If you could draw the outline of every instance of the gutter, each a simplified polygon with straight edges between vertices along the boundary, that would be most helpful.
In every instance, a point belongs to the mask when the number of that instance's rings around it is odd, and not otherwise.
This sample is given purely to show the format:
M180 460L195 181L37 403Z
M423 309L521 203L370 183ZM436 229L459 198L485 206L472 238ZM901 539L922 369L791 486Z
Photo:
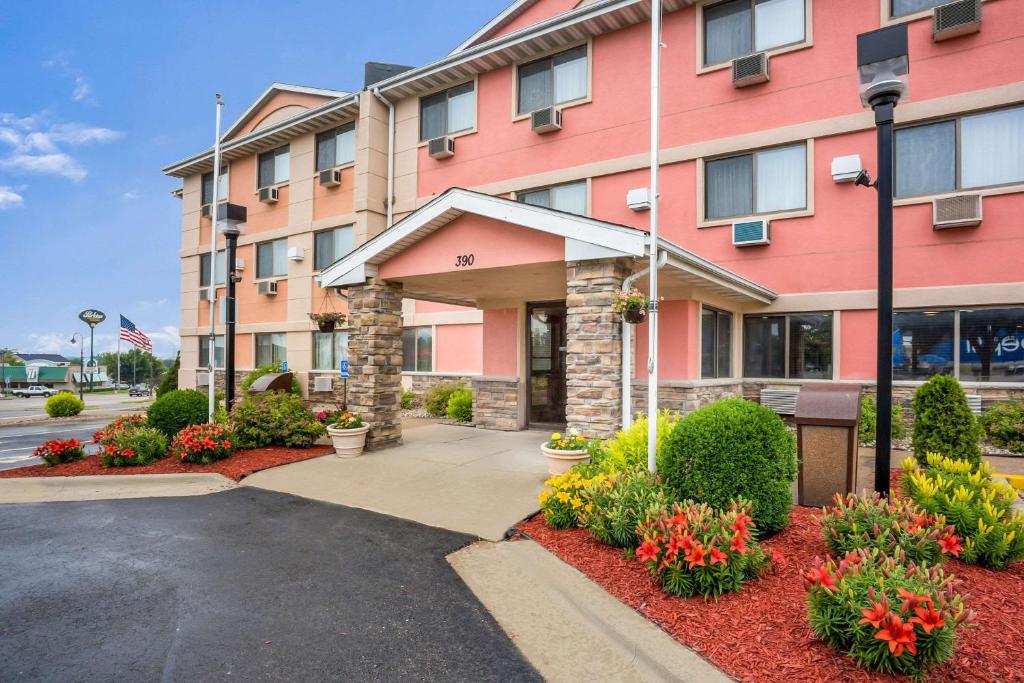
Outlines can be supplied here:
M633 360L632 355L632 325L622 320L622 429L628 429L632 421L631 392L631 381ZM632 288L636 281L650 273L650 267L648 266L628 276L623 282L622 288L625 292ZM669 254L665 251L659 251L655 269L659 270L667 264Z
M395 105L389 100L382 95L379 88L375 87L371 92L375 97L388 107L389 111L388 122L388 141L387 164L387 187L386 208L387 212L386 227L390 227L393 223L394 185L394 157L395 135Z

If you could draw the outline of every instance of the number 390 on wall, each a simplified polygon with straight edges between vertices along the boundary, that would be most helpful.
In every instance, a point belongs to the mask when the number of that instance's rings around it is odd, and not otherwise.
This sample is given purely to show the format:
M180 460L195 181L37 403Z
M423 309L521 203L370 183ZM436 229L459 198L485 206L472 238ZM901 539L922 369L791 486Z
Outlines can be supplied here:
M470 254L457 255L455 263L455 267L464 267L473 266L475 259L474 254L470 253Z

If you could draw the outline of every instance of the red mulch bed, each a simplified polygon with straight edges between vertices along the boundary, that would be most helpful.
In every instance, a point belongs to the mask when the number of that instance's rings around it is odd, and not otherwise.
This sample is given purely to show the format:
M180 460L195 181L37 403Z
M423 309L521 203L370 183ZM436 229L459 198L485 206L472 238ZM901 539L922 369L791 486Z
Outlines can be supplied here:
M101 475L168 474L191 473L217 473L237 481L258 471L325 455L334 451L332 446L314 446L308 449L276 447L238 450L226 459L207 465L186 463L169 456L145 466L127 467L103 467L98 456L93 455L74 462L53 466L42 464L0 471L0 478L47 477Z
M817 556L828 554L816 519L819 510L797 507L791 515L791 526L764 543L783 555L766 577L747 583L741 591L724 595L717 603L698 598L683 599L665 594L639 561L623 558L623 552L596 541L584 529L552 530L539 515L518 525L518 529L579 570L625 604L631 606L682 643L699 652L727 674L740 680L761 682L892 681L894 677L858 670L850 659L814 639L806 618L806 595L800 573ZM927 680L958 681L1024 681L1024 562L998 572L950 560L946 567L964 581L961 588L978 617L978 628L960 632L955 656L948 663L931 671Z

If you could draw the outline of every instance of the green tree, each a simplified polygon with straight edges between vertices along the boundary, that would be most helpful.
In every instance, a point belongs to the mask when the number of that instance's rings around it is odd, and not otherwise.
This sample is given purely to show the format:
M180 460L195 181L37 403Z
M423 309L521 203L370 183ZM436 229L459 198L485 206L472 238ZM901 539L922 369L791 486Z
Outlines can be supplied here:
M178 388L178 377L180 366L180 351L176 356L173 362L165 373L162 380L156 390L157 398L165 394Z
M13 366L23 366L24 362L17 357L15 351L9 348L0 348L0 365Z
M154 385L160 381L166 370L164 362L152 354L141 349L133 347L129 349L122 349L120 356L120 381L126 383L144 383ZM99 355L98 360L99 364L106 367L107 375L113 383L118 380L118 355L114 352L106 352Z

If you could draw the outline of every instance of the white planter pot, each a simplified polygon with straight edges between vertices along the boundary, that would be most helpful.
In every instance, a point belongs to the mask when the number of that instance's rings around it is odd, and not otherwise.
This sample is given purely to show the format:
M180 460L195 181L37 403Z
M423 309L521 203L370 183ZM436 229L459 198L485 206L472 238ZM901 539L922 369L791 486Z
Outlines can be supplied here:
M546 445L541 445L541 450L547 459L549 473L553 475L558 475L563 474L576 464L589 461L590 456L587 450L557 450L548 448Z
M337 456L341 458L351 458L356 457L362 454L364 449L366 437L369 430L368 425L363 427L352 429L337 429L330 427L327 428L327 432L334 446Z

